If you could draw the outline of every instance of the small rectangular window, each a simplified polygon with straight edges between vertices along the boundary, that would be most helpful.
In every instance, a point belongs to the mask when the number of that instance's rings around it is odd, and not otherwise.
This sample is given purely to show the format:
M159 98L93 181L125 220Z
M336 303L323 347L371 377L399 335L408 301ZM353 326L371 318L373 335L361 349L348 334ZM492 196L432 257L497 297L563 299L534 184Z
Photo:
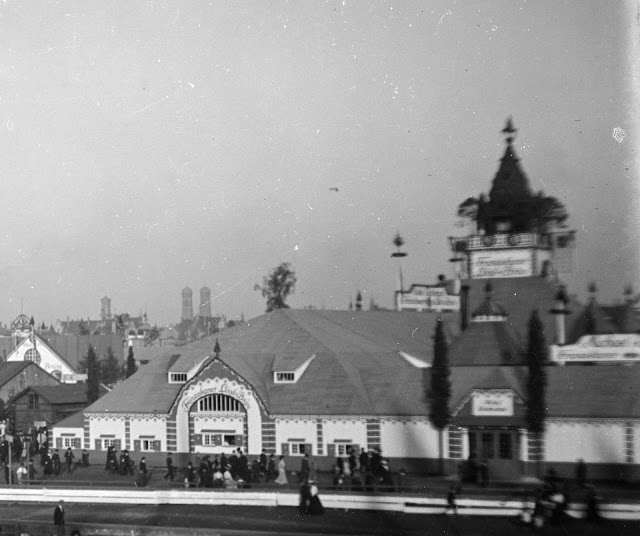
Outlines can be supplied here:
M111 447L115 446L115 439L103 439L102 441L104 450L107 450L108 447L113 446Z
M177 373L173 372L175 373L170 373L170 383L186 383L187 379L187 373Z
M28 405L29 409L39 409L39 395L35 394L29 394L28 397Z
M74 438L65 437L63 440L63 447L65 448L69 448L69 447L73 448L74 446Z
M276 383L293 383L295 380L295 373L293 372L276 372Z
M236 446L236 436L234 435L224 435L223 438L223 442L224 446Z
M500 433L499 440L499 453L501 459L513 459L512 436L510 433Z
M288 444L289 448L289 452L291 455L295 455L302 456L304 455L306 451L306 447L305 443L293 442L289 442Z
M486 459L494 459L494 436L493 432L482 432L482 457Z

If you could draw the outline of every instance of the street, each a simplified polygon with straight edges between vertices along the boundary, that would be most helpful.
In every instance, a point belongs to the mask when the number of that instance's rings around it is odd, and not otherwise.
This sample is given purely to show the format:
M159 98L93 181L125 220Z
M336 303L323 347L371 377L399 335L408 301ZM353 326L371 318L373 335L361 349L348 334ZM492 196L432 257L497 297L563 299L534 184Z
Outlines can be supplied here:
M327 510L324 515L316 517L301 516L295 508L286 507L268 508L235 506L231 507L183 506L96 505L66 504L67 535L76 527L84 534L121 534L126 530L130 535L133 529L141 527L146 535L156 533L181 535L190 534L233 534L327 534L350 535L422 535L437 536L442 535L497 536L526 534L531 531L513 519L495 517L430 515L424 516L385 512ZM35 536L51 533L54 504L9 503L0 506L2 531L3 536L21 532ZM547 535L571 534L592 536L616 534L620 536L635 535L640 532L640 522L618 522L604 521L596 525L577 520L570 520L565 524L545 527L540 533Z

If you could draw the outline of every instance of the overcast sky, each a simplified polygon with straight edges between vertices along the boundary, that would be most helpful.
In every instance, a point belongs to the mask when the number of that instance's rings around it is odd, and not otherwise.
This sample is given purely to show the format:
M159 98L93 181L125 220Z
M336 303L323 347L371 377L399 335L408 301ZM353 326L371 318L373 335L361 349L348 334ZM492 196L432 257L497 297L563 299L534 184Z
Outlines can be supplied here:
M212 288L212 312L251 317L264 312L264 300L252 286L281 261L291 261L299 281L290 305L345 309L358 288L384 306L391 306L395 280L392 239L397 230L406 239L405 283L433 283L439 273L451 274L447 237L456 232L456 206L467 197L488 191L505 147L500 131L510 114L519 130L515 147L533 188L564 200L578 234L577 267L569 289L584 296L589 280L599 281L601 300L619 300L627 282L639 292L637 232L637 129L633 123L631 37L639 32L634 3L588 1L406 1L248 2L154 1L126 2L5 0L0 6L0 145L4 200L0 221L0 321L9 322L22 311L47 324L54 319L99 317L101 296L108 295L115 313L147 311L153 324L179 321L181 288ZM627 135L620 144L611 134L617 126Z

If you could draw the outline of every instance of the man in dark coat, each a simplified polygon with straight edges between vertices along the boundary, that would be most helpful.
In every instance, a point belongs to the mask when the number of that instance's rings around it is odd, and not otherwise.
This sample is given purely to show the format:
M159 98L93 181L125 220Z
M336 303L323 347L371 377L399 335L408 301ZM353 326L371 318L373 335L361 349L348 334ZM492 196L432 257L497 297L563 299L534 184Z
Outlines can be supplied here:
M57 475L59 475L60 471L60 460L59 451L56 449L51 457L51 461L53 466L53 473Z
M266 475L267 469L267 456L265 450L263 449L260 455L259 460L259 467L260 475L262 476Z
M67 473L72 473L73 468L72 466L75 456L70 446L65 453L65 461L67 469Z
M170 453L167 457L166 461L167 471L166 475L164 477L165 481L168 477L173 483L174 477L174 470L173 461L171 456Z
M309 464L309 454L305 452L301 462L301 466L299 476L299 483L307 483L309 476L310 465Z
M65 518L64 501L61 500L54 510L54 523L56 534L58 536L64 536L65 532Z

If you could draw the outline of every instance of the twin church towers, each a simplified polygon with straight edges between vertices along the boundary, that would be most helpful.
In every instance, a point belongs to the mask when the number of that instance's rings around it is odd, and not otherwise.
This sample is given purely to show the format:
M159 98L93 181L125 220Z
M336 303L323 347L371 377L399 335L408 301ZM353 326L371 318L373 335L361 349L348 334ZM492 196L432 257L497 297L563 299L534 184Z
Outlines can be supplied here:
M193 292L191 288L187 287L182 290L182 310L181 319L190 321L194 319L193 308ZM211 290L207 287L202 287L200 290L199 316L207 318L212 316L211 309Z

